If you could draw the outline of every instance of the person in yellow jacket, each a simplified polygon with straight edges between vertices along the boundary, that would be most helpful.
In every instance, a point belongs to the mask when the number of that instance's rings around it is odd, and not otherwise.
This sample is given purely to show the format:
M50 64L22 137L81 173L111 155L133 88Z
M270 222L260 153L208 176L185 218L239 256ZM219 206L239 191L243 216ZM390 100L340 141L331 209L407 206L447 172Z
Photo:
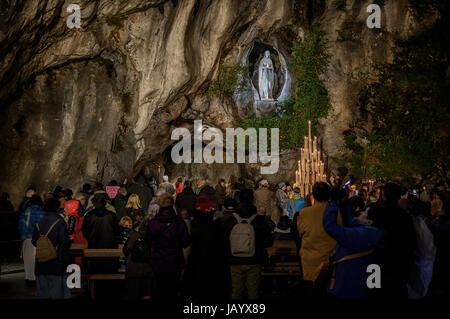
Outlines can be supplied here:
M304 284L307 290L307 294L314 294L319 292L313 292L313 282L316 280L321 263L328 261L330 256L333 252L337 242L329 235L325 231L323 225L323 216L331 195L331 188L326 182L318 182L313 185L312 195L315 203L311 206L303 208L300 212L297 221L298 232L301 239L300 257L301 261ZM342 225L342 220L339 214L338 219L338 223Z

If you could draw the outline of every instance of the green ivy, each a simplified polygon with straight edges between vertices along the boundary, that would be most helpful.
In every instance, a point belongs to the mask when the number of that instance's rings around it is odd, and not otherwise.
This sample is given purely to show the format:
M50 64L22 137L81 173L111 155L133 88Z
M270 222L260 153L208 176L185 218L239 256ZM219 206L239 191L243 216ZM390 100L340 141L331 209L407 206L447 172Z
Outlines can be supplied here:
M221 63L219 66L218 73L216 80L212 81L208 89L208 96L215 95L231 97L236 88L242 88L245 82L246 76L248 72L248 68L243 66L237 65L230 65Z
M449 155L449 135L448 124L450 120L448 106L450 101L449 86L446 73L448 66L448 53L446 44L450 39L447 31L448 23L442 18L427 32L403 42L398 42L394 50L394 63L375 66L374 78L361 92L360 101L365 101L363 107L369 114L374 124L372 128L364 133L367 143L358 142L354 128L345 133L346 147L353 152L346 160L352 174L357 178L399 179L408 185L414 184L416 179L436 178L448 181Z
M328 94L323 82L320 77L324 72L328 64L329 58L326 46L326 41L316 25L311 34L305 38L304 42L298 42L294 45L292 62L296 85L296 89L295 98L285 101L280 105L281 109L284 114L282 117L270 116L265 116L258 118L254 116L248 119L244 119L235 124L237 127L272 128L276 127L280 129L280 148L285 149L292 149L303 146L304 137L308 132L308 120L312 121L312 133L315 133L318 119L326 117L331 107Z

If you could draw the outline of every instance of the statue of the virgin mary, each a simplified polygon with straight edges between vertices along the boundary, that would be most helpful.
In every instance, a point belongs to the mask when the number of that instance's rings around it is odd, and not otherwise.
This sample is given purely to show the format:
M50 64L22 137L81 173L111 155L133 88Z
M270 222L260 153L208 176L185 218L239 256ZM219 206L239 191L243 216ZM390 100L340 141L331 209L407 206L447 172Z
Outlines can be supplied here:
M259 84L259 94L261 100L273 100L273 95L272 95L274 80L274 73L273 64L270 58L270 52L265 50L264 56L261 60L259 64L258 74Z

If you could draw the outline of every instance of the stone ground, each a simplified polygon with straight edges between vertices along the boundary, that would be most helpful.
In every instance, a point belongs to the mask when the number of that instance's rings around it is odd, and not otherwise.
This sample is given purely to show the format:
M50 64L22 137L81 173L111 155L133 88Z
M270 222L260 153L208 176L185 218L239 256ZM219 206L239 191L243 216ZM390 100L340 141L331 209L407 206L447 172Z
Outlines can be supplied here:
M30 287L26 286L24 278L23 265L19 263L2 263L2 273L0 279L0 300L13 300L36 299L35 292L35 287ZM272 301L280 300L287 297L292 297L298 294L298 283L294 282L286 282L279 285L273 284L272 280L264 280L261 286L262 290L261 293L261 297L263 300ZM73 299L88 299L85 289L81 288L82 289L72 289L71 291ZM115 287L120 290L125 287ZM100 295L97 299L102 299Z
M27 287L24 278L24 267L20 258L17 255L6 260L5 259L0 263L1 267L0 286L0 300L13 300L36 299L35 292L35 287ZM278 278L276 281L275 278L263 277L261 284L261 299L269 301L281 300L286 298L299 296L300 289L298 280L292 279L284 279ZM96 299L112 298L113 299L121 299L125 288L124 282L110 282L102 289L97 290ZM81 289L71 289L73 299L88 299L89 297L86 291L86 284L83 280Z
M5 300L36 299L35 292L35 287L28 287L25 282L24 277L24 268L23 264L19 261L10 261L8 262L2 262L1 265L0 288L0 300ZM78 299L84 297L84 289L71 289L72 297Z

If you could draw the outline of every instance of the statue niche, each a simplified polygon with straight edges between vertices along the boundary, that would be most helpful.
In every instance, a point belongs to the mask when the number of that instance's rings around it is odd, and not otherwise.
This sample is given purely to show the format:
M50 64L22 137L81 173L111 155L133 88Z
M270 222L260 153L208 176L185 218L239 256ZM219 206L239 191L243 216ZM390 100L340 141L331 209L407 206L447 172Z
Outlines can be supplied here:
M265 115L269 116L280 115L275 112L282 102L290 98L291 90L291 79L286 60L282 53L272 46L255 40L244 52L240 60L240 65L248 66L248 76L241 75L245 80L244 85L236 89L233 94L233 99L238 107L241 116L245 118L254 113L257 117Z
M258 77L259 95L261 100L273 100L274 75L274 69L272 61L270 58L270 52L266 49L264 56L261 60L259 64L258 73Z

